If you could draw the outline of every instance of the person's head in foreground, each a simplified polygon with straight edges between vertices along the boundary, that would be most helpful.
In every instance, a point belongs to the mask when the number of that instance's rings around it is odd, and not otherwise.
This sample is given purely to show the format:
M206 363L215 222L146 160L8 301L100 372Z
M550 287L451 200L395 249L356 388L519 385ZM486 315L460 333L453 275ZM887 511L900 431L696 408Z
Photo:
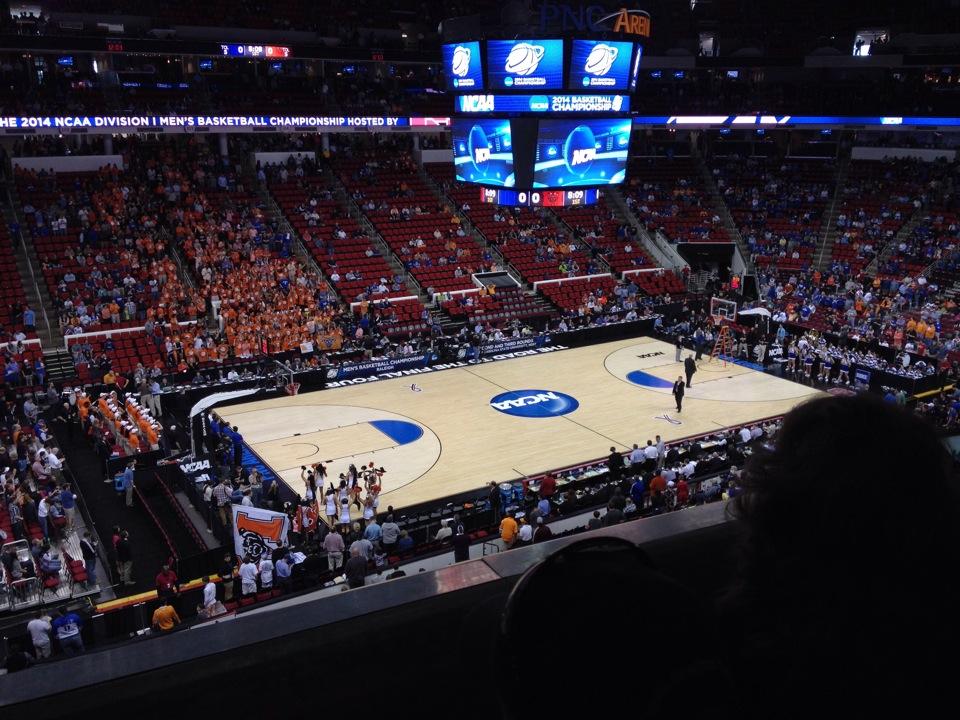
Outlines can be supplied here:
M958 636L958 590L953 574L960 558L960 516L956 478L950 456L933 429L914 414L870 395L820 398L803 404L787 415L772 451L753 454L741 478L742 493L729 505L743 532L738 575L722 608L730 614L723 621L733 659L730 669L742 685L742 698L751 714L799 716L827 706L834 712L884 712L901 703L935 702L952 685L947 674Z

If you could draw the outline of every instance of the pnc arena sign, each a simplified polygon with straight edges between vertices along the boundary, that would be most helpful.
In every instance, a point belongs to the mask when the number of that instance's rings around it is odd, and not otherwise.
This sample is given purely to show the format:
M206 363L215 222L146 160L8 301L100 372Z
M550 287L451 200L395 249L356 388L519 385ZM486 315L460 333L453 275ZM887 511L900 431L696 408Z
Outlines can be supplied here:
M540 30L546 32L554 31L569 32L611 32L647 38L651 35L651 18L648 12L638 9L631 9L624 7L614 10L596 4L586 5L575 5L545 1L539 4Z

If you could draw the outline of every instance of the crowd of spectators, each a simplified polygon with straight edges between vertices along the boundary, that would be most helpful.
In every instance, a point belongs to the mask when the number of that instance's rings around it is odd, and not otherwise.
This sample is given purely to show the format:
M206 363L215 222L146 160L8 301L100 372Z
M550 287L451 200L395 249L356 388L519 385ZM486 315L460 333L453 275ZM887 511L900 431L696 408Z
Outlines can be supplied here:
M834 165L828 161L773 160L737 157L727 157L714 161L712 171L717 187L751 253L751 260L760 266L774 262L782 268L809 268L822 233L823 217L833 191Z

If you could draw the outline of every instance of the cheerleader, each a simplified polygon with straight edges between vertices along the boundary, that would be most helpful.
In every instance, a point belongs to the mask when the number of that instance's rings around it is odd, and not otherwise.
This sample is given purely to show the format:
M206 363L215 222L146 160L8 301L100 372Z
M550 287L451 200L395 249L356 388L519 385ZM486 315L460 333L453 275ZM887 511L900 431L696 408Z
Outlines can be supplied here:
M829 350L824 352L821 362L818 379L821 383L829 383L832 370L832 357Z
M796 362L797 360L797 354L795 345L791 341L787 351L787 364L786 371L789 373L795 373L797 368Z
M316 476L313 470L308 470L306 466L301 466L301 479L303 480L305 488L304 495L304 499L311 503L315 503L317 500L317 496L318 488Z
M341 501L340 507L339 522L342 527L341 531L344 535L349 531L351 520L349 499L345 497Z
M362 511L363 506L360 500L360 496L363 491L362 487L358 482L351 487L349 491L351 498L351 504L356 505L358 511Z
M374 462L370 461L368 465L363 470L363 474L364 489L368 494L372 485L376 483L377 476L377 472L374 466Z
M367 494L363 504L363 518L365 523L367 523L375 517L375 510L372 496Z
M325 496L325 513L327 522L332 529L336 526L338 513L336 492L331 484Z
M812 371L814 360L814 354L812 350L808 350L805 354L803 360L803 372L805 380L809 382L812 378Z
M844 353L841 358L839 364L839 370L838 375L835 381L839 384L850 385L849 372L851 362L849 354Z

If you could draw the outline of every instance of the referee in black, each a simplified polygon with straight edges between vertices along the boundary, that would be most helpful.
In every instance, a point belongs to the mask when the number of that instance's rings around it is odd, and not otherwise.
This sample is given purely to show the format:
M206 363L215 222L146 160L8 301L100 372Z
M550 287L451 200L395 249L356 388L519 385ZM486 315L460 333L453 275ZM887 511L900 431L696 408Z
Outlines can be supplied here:
M682 411L682 401L684 396L685 390L684 382L682 377L678 377L677 381L674 383L672 392L675 399L678 413Z
M697 369L696 361L694 359L692 355L688 355L684 362L684 366L686 377L686 386L687 388L691 387L691 381L693 376Z

